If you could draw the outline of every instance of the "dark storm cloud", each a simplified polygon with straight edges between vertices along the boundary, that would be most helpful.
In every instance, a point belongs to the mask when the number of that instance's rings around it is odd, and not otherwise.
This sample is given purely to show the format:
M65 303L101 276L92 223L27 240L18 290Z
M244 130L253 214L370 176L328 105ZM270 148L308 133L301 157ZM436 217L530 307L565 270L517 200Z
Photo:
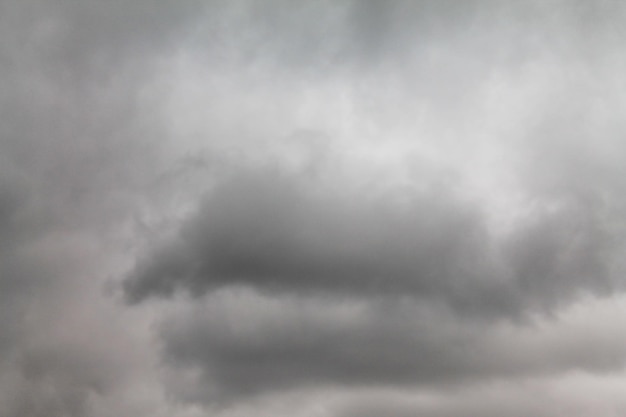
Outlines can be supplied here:
M572 372L609 373L625 364L624 350L615 336L591 323L578 323L572 319L576 312L561 317L561 324L521 326L505 323L492 324L455 316L431 303L417 305L407 298L388 300L335 300L324 298L270 297L239 289L215 293L195 307L179 312L161 325L166 361L177 368L200 372L200 379L186 387L174 388L184 400L206 403L233 401L247 395L318 386L427 388L454 389L478 383L512 381L526 377L557 376ZM620 326L616 325L612 331L619 332Z
M320 292L358 295L400 293L439 298L461 311L513 313L536 308L550 309L582 292L608 293L616 287L612 266L616 254L615 235L602 224L614 220L614 203L604 212L588 199L537 189L550 183L555 172L578 186L596 173L576 174L577 169L587 165L570 164L574 157L586 161L586 151L557 143L566 132L539 134L540 140L528 139L538 135L530 129L523 129L519 146L528 167L515 173L523 184L536 182L526 190L526 200L536 207L506 238L495 238L488 232L482 206L456 200L454 193L408 195L409 202L403 206L361 194L339 197L309 190L313 185L308 180L265 171L246 173L224 180L202 205L195 216L186 220L177 239L167 242L141 262L126 284L127 295L136 302L152 294L167 295L182 287L197 295L232 283L249 285L272 292ZM494 43L507 57L509 48L537 53L520 58L523 62L572 65L572 74L584 73L587 67L601 66L601 62L584 63L588 52L611 45L609 34L601 22L613 22L622 10L614 4L607 5L613 12L579 3L567 8L557 1L546 5L535 1L521 8L497 6L490 2L397 2L382 6L375 2L342 3L342 7L306 7L278 2L280 13L244 6L240 15L250 28L259 30L259 44L277 47L287 42L298 50L317 51L299 45L307 26L292 27L304 15L320 13L320 21L328 23L331 16L341 22L351 22L341 32L340 40L350 33L350 50L379 45L388 52L387 44L406 37L418 45L402 51L419 51L422 43L449 48ZM495 55L498 71L514 71L505 56ZM511 29L501 28L494 17L511 17ZM591 45L579 42L578 29L589 31ZM599 177L588 186L595 191L606 180ZM285 57L261 49L279 62L289 62ZM560 105L548 102L550 108L538 107L547 115ZM587 13L595 14L597 21L587 22L584 18ZM486 36L501 31L505 34L503 39ZM294 33L293 37L272 38L284 32ZM415 40L423 29L423 43ZM587 120L585 114L578 114L577 120ZM558 127L569 124L557 118ZM396 63L400 53L388 61ZM481 56L491 53L475 50Z
M186 368L199 369L203 372L203 383L210 388L203 391L199 384L197 400L209 402L235 398L239 395L285 389L292 387L329 384L333 386L360 384L370 385L432 383L462 379L480 367L479 360L473 363L469 360L481 334L475 331L480 327L468 322L465 328L426 308L417 307L409 302L377 303L346 301L338 303L326 299L266 298L245 291L221 293L221 297L210 297L203 306L176 316L162 325L162 336L166 342L166 359L172 364Z
M553 213L540 207L527 222L506 238L497 239L489 233L481 208L443 191L404 193L405 202L394 201L394 195L376 196L376 192L343 190L343 195L324 189L313 190L314 181L275 172L262 170L238 174L218 185L193 217L188 219L177 239L167 243L139 265L125 284L130 300L139 301L150 295L168 296L180 287L197 296L224 286L247 285L272 293L317 293L354 296L405 295L438 299L460 311L485 315L517 314L528 308L548 308L582 291L611 291L607 259L611 254L608 239L585 207L576 204L560 207Z
M567 343L532 341L533 326L525 321L539 312L554 313L585 293L608 295L619 287L612 269L620 255L612 232L601 225L608 219L581 200L537 193L533 205L508 233L495 236L487 226L488 215L477 202L455 196L454 186L444 189L437 183L427 191L403 189L401 197L392 191L379 195L375 185L362 189L339 179L332 185L308 171L296 172L274 168L239 168L223 177L197 210L184 221L179 234L142 259L125 284L128 298L136 303L153 296L171 297L180 290L192 295L191 301L202 306L162 325L165 357L174 368L195 370L203 376L191 386L175 388L181 398L194 402L230 401L256 394L303 386L441 386L474 383L481 380L517 378L524 375L559 374L575 369L601 373L623 365L623 351L577 335ZM528 343L523 332L531 332Z
M414 195L406 205L386 201L384 196L334 195L325 190L309 192L306 179L291 178L285 173L254 171L236 175L218 186L200 209L198 214L185 225L179 241L165 248L145 265L140 265L135 276L128 281L127 290L132 299L139 300L153 293L167 295L178 287L185 287L200 294L222 286L244 284L279 291L318 291L345 294L374 294L399 293L438 295L448 288L452 294L458 286L458 296L462 298L463 288L477 287L475 303L489 290L480 288L482 283L487 286L493 272L488 270L488 238L478 213L446 196L428 195Z

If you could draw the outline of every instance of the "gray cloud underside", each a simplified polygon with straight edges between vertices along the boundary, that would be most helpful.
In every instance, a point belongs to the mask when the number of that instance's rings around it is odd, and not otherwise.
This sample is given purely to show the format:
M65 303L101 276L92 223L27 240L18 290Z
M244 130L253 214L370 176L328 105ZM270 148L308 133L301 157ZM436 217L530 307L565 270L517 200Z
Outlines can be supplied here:
M516 331L500 333L496 324L503 318L518 318L560 308L584 293L609 294L617 285L609 267L617 250L592 208L571 197L555 211L542 207L509 234L497 238L489 234L485 217L478 207L444 192L418 193L404 201L343 189L337 195L309 178L261 170L243 171L220 183L182 227L180 234L140 263L126 284L127 295L135 303L151 296L168 297L183 289L202 307L163 325L162 335L169 364L202 371L205 388L180 395L192 401L219 401L296 386L343 385L451 385L524 375L557 374L576 368L600 373L622 365L621 349L612 350L612 341L600 347L595 339L577 338L576 345L550 346L516 341ZM246 286L261 295L250 297Z
M612 248L608 246L609 235L593 217L592 209L577 201L569 202L553 213L543 209L510 236L497 239L489 234L481 209L441 192L405 194L406 202L393 202L393 196L337 194L324 190L312 191L314 185L303 178L294 178L274 172L256 171L228 178L214 190L194 216L187 221L177 239L165 245L137 268L125 285L130 300L139 301L150 295L170 296L177 288L184 288L197 296L224 286L247 285L269 292L355 296L400 295L438 299L460 311L487 315L520 313L529 308L548 307L581 291L608 292L612 287L607 264Z
M457 387L484 381L508 381L529 376L553 376L576 370L595 373L609 372L626 364L619 338L584 322L578 323L565 315L561 329L554 323L545 327L534 325L519 327L510 323L490 324L456 316L432 304L416 304L409 298L375 301L364 299L339 302L325 298L274 297L262 296L252 291L239 289L220 291L194 307L180 312L161 324L160 332L165 343L165 359L181 368L201 371L200 382L180 391L183 399L208 403L228 401L247 395L292 389L296 387L345 386Z

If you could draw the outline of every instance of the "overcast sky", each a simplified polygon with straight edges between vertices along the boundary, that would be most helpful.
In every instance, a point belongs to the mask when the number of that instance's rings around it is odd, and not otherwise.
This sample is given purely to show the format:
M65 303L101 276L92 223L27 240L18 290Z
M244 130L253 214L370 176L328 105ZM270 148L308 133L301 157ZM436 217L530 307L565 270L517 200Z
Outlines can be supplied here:
M0 4L0 415L8 417L422 417L626 416L626 62L626 4L620 1L552 0L507 1L451 0L3 0Z

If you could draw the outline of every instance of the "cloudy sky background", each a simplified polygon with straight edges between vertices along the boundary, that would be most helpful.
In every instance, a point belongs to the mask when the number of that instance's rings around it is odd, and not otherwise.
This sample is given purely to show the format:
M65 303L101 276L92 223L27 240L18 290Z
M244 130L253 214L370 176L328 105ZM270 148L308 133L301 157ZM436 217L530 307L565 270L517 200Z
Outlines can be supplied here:
M626 52L626 6L619 1L314 1L4 0L0 5L0 415L11 417L196 417L293 416L297 417L618 416L626 414L626 302L623 259L626 242Z

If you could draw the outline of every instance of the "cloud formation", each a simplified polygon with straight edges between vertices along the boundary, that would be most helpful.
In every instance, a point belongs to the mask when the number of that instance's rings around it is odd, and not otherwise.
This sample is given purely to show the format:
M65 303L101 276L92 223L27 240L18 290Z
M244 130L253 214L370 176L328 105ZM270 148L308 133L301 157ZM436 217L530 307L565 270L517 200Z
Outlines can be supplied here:
M305 177L268 170L254 170L231 176L219 183L173 241L167 243L137 268L125 286L131 300L140 301L151 294L170 295L181 286L197 296L222 287L245 285L276 293L317 293L348 296L410 295L416 298L436 298L462 313L507 315L519 313L528 308L547 307L584 290L602 293L612 290L608 269L611 256L607 232L602 229L590 208L577 201L567 201L552 209L541 208L506 237L494 237L488 229L486 215L478 206L436 188L423 193L404 189L399 197L392 192L380 196L374 188L355 191L345 187L336 192L331 184L319 184Z
M618 2L532 1L514 5L491 1L220 1L7 1L0 6L0 411L9 417L109 417L122 415L176 417L415 415L623 415L623 347L624 200L623 90L625 69L621 35L626 9Z

